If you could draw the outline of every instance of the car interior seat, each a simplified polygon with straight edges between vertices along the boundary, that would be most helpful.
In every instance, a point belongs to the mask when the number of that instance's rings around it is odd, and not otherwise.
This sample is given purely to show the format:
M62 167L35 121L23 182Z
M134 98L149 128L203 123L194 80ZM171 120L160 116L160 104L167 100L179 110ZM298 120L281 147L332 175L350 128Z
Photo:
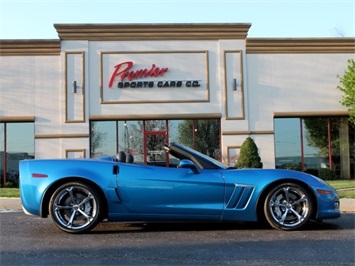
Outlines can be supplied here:
M134 156L131 154L127 154L127 157L126 162L129 163L133 163L134 161Z
M117 161L120 162L126 162L126 153L124 151L120 151L116 156Z

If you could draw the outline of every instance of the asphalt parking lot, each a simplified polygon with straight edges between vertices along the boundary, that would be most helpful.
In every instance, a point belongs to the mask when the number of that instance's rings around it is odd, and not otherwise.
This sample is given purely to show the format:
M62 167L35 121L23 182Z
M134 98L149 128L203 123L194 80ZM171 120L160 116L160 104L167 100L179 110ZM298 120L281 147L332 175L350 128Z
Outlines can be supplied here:
M355 213L343 213L341 218L323 221L323 223L311 222L302 230L290 232L276 230L256 223L156 223L152 224L138 223L101 223L93 230L86 234L76 235L64 233L55 227L50 219L44 219L37 217L25 215L21 210L0 213L0 224L1 228L0 237L0 265L153 265L256 265L260 266L269 265L354 265L355 235Z
M154 224L136 223L101 223L90 233L79 235L67 234L57 229L53 224L50 218L44 219L37 217L25 215L22 211L19 199L8 199L0 198L0 248L1 252L0 265L135 265L261 265L355 265L355 223L354 200L342 200L342 218L327 220L322 223L312 222L304 230L289 232L275 230L256 223L233 223L229 224L211 223L158 223Z

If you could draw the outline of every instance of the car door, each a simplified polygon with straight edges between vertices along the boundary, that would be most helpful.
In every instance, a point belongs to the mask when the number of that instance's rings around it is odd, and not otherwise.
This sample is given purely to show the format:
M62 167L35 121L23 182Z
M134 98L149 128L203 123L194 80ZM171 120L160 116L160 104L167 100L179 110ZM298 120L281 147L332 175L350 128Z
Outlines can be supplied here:
M118 189L123 202L130 213L145 215L150 217L173 218L180 219L182 215L186 219L220 219L222 214L225 190L225 186L223 177L219 170L202 170L197 174L193 173L190 169L182 168L171 168L152 166L122 165L118 178Z

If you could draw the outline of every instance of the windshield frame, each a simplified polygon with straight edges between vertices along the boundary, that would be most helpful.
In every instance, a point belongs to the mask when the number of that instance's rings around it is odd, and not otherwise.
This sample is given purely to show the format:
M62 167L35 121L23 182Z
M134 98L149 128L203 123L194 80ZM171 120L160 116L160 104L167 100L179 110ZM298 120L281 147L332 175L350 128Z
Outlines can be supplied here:
M224 164L217 160L211 157L193 149L181 144L175 143L171 143L169 146L170 150L174 153L178 153L182 157L178 159L189 159L195 163L201 169L221 169L226 170L228 167ZM185 153L189 154L192 158L187 157L184 153ZM176 154L171 154L176 157L177 157Z

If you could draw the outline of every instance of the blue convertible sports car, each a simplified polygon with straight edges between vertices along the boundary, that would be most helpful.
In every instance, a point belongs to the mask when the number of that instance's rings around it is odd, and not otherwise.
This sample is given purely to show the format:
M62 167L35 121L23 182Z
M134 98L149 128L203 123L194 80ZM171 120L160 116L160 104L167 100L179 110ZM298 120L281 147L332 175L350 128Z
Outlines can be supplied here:
M24 160L20 162L20 189L22 205L25 213L42 217L50 215L55 225L60 229L69 233L82 233L91 230L102 220L115 221L218 221L222 222L241 221L260 221L269 223L274 228L284 230L296 230L302 228L310 219L317 220L340 217L339 200L336 191L319 178L301 172L277 169L236 169L230 168L211 158L187 147L175 143L162 147L170 156L175 157L177 164L167 167L135 164L131 155L122 152L116 157L108 157L93 159Z

